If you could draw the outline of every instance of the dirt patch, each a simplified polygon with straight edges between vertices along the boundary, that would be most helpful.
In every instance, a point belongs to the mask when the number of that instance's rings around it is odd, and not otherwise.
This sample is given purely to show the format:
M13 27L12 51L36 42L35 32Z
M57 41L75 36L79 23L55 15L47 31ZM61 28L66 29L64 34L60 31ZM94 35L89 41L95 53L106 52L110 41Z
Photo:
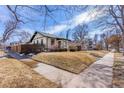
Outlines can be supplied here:
M38 63L40 63L31 59L21 59L23 60L19 60L22 62L32 68L38 67L37 66Z

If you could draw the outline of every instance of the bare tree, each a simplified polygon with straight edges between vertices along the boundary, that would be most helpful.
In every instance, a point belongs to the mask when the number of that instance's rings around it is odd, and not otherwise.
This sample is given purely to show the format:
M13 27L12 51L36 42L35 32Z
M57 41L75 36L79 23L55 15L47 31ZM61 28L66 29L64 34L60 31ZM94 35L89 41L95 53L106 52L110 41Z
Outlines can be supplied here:
M13 20L10 20L6 22L5 25L5 29L3 35L2 42L4 43L9 39L11 35L15 30L17 27L17 21Z
M27 15L29 14L22 10L27 10L31 12L29 13L33 13L34 12L36 14L41 16L42 18L43 16L43 27L45 31L45 28L49 20L53 21L54 24L58 24L60 22L58 22L56 17L55 17L58 11L59 14L61 10L62 13L63 11L65 15L64 17L68 18L72 17L75 12L80 12L88 7L86 6L70 6L58 5L60 6L56 5L52 6L53 5L39 5L35 6L29 5L16 5L14 6L8 5L6 6L7 8L14 17L16 20L16 21L20 22L25 23L28 21L29 21L31 22L36 20L34 18L32 19L31 15ZM20 13L20 11L23 11L23 13ZM25 13L25 15L21 15L23 14ZM39 20L38 21L39 23Z
M67 45L67 51L70 51L69 46L69 40L68 42L70 33L71 30L69 28L66 32Z
M73 37L75 41L80 43L82 48L83 48L83 47L85 43L85 39L88 34L88 26L85 24L80 24L82 25L78 25L74 30L76 31L73 33Z
M10 5L6 5L6 7L10 13L10 15L13 17L8 21L7 21L5 25L5 29L3 37L3 41L6 41L13 32L15 32L16 26L17 26L21 23L25 24L29 22L27 21L32 22L36 21L35 20L35 18L33 18L29 13L28 15L27 11L30 11L30 13L34 13L42 17L43 17L43 23L42 21L44 30L45 31L46 26L49 20L46 19L50 19L54 22L52 23L56 23L57 24L58 23L56 19L58 19L55 16L56 13L57 15L57 12L60 13L60 11L64 11L65 17L69 17L73 15L75 13L73 12L78 12L83 10L87 7L85 6L51 6L43 5L33 6L29 5L31 6L25 5L16 5L12 6ZM27 10L26 12L24 11ZM11 26L11 30L10 28ZM39 20L38 21L39 23Z
M98 6L100 12L101 8L104 8L103 14L106 15L102 18L100 19L102 20L99 20L98 24L101 24L99 26L104 28L102 29L111 29L111 31L116 31L114 30L119 31L121 31L122 37L122 42L124 42L124 6L122 5L112 5L108 6L100 7ZM124 49L124 43L121 45L123 45L123 49ZM124 55L124 51L123 50L123 55Z
M108 43L112 46L114 47L112 48L115 48L117 52L120 52L120 48L119 50L120 46L121 36L116 34L117 35L111 35L108 39Z
M101 38L103 39L105 46L106 50L109 50L109 46L108 39L110 35L110 32L108 30L106 33L105 31L102 35L101 33Z
M16 5L15 7L11 8L11 6L7 5L6 6L9 11L10 11L16 22L23 22L23 21L19 19L19 17L17 13L17 10L18 6Z
M95 34L94 36L94 40L95 46L97 44L98 40L98 34Z
M122 33L122 37L123 47L124 50L124 6L122 5L119 5L115 6L110 6L109 11L109 12L114 19L115 23L113 23L113 25L117 25L120 29ZM123 50L123 54L124 56L124 52Z
M17 31L10 36L13 37L17 37L19 42L21 43L25 43L29 41L32 35L30 32L23 30L21 31Z

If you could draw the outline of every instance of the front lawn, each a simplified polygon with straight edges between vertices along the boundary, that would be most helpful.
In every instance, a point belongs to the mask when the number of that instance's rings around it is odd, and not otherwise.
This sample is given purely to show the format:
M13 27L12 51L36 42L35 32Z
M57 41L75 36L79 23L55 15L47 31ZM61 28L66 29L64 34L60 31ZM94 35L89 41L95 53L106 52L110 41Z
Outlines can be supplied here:
M6 87L7 88L33 88L38 87L36 88L48 87L50 88L55 87L59 87L56 84L50 81L44 77L40 75L33 70L28 66L27 66L21 62L14 59L7 58L5 59L0 59L0 87L2 88Z
M48 64L62 69L75 73L79 73L83 70L85 69L91 64L96 61L96 57L93 56L85 52L53 52L49 53L40 53L32 57L33 61L34 60Z
M106 56L104 55L108 53L108 51L100 50L96 51L94 50L92 51L87 51L88 54L89 52L89 54L94 56L98 58L102 58L104 56Z

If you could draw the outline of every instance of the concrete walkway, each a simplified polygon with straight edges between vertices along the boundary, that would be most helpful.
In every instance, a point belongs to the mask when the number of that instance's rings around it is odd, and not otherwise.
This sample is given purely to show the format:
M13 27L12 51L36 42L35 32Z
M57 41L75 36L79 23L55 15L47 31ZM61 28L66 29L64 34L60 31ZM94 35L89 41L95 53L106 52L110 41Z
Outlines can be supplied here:
M113 53L109 53L106 55L101 59L97 61L91 65L85 70L79 74L74 74L67 71L62 70L52 66L46 64L40 63L38 65L34 70L41 74L50 80L59 84L61 84L62 87L72 87L70 88L74 87L74 88L78 87L81 88L79 87L86 88L102 88L107 87L105 88L112 87L112 76L113 76L112 72L112 68L114 60L114 55Z

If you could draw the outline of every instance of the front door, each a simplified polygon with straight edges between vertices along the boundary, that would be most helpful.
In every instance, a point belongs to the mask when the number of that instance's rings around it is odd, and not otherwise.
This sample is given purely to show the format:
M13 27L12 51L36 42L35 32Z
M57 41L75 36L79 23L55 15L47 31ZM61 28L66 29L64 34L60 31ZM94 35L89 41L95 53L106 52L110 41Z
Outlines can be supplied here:
M61 41L58 41L58 48L61 48Z

